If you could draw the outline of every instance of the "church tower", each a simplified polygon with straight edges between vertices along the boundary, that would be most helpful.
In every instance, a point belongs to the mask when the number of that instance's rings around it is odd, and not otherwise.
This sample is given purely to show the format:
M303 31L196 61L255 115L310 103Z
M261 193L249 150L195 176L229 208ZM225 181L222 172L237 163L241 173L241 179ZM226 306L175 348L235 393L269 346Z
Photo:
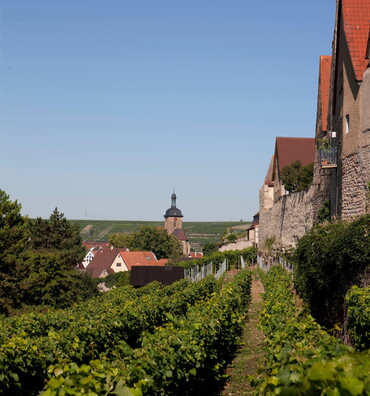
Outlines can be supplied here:
M182 229L182 218L183 216L181 210L176 207L176 200L177 198L175 192L174 192L171 197L171 208L169 208L166 212L164 216L165 220L165 228L169 234L172 234L175 229Z
M180 242L182 246L184 256L188 256L190 253L190 244L186 236L186 235L182 229L182 220L183 216L181 210L176 207L176 201L177 197L174 191L171 197L171 206L166 212L164 216L165 228L169 235L174 235Z

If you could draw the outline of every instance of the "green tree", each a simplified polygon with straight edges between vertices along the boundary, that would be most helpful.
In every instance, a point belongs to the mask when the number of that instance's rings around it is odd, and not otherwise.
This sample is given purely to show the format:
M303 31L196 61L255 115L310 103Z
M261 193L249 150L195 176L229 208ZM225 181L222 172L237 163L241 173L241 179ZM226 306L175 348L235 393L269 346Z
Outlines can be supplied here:
M297 247L293 255L294 267L294 281L297 290L309 305L312 313L320 323L330 326L343 320L344 297L349 288L360 281L360 277L370 268L370 215L365 215L350 223L346 222L318 224L299 240Z
M130 235L125 233L112 233L114 234L109 234L108 240L110 244L116 248L127 248L130 240Z
M137 250L152 251L158 259L165 258L177 259L182 255L182 248L180 242L173 236L168 234L166 230L161 229L151 226L141 226L137 231L131 234L127 234L127 247L131 250Z
M5 191L0 190L0 273L12 273L14 270L14 260L26 247L29 236L28 221L21 214L21 205L16 201L11 201Z
M300 161L296 161L289 165L283 168L281 172L281 179L284 186L287 191L292 192L298 192L306 190L312 183L313 177L313 163L303 166Z
M22 303L26 305L45 305L60 308L66 308L74 303L91 297L97 294L97 290L96 285L92 279L85 274L81 274L73 269L65 269L61 256L54 251L45 251L29 250L25 256L22 267L20 270L20 279L19 286L22 291Z
M212 255L214 253L218 252L219 247L219 243L213 242L208 242L210 243L205 243L203 247L203 254L205 257L208 256Z
M21 212L21 205L16 201L11 201L5 191L0 190L0 312L8 314L13 307L19 305L21 298L21 294L17 282L17 263L22 252L26 249L29 237L28 222L26 218L22 217Z
M37 219L34 223L21 216L21 205L16 201L11 201L6 193L0 189L0 312L6 314L25 305L47 305L57 307L66 307L76 301L88 298L97 292L96 287L91 279L71 268L83 259L85 251L81 244L78 228L67 221L62 214L55 210L48 220Z
M70 222L65 218L63 213L60 213L56 207L49 219L36 218L36 221L30 223L30 230L31 234L30 243L33 250L39 251L58 252L58 256L60 256L60 264L66 268L72 268L82 261L86 252L81 243L81 239L78 225Z

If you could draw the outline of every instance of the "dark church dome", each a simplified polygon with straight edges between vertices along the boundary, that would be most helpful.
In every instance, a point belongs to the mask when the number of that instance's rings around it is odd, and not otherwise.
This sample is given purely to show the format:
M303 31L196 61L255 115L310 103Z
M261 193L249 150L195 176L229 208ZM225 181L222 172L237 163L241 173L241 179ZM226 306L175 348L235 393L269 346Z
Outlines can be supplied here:
M165 218L172 217L183 217L181 210L176 207L176 200L177 198L175 193L174 192L171 196L171 208L169 208L166 212L164 216Z
M170 217L183 217L181 210L177 208L172 208L171 206L166 212L164 216L165 218Z

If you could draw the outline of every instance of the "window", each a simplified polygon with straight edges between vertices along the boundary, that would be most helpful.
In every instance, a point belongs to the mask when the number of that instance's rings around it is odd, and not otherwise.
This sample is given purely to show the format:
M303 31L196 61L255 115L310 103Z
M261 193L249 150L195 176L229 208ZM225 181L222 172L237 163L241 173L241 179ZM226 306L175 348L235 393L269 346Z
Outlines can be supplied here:
M122 266L121 265L121 262L117 262L116 265L118 267Z
M345 117L345 132L347 135L350 131L350 116L348 113Z

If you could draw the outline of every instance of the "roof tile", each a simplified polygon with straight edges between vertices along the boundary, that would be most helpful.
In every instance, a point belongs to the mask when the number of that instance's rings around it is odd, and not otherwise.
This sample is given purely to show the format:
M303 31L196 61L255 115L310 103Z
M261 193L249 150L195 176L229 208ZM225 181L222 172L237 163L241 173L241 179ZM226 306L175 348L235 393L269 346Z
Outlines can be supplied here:
M331 66L332 60L332 56L320 56L320 85L321 107L321 114L322 130L327 132L327 122L329 105L330 85Z
M363 74L369 63L369 61L366 57L367 43L368 45L370 26L370 0L342 0L342 8L344 29L355 74L358 81L362 81Z
M290 165L296 161L300 161L303 166L307 165L314 162L315 154L315 138L283 137L277 137L276 142L275 155L277 159L279 168L279 173L286 166Z

